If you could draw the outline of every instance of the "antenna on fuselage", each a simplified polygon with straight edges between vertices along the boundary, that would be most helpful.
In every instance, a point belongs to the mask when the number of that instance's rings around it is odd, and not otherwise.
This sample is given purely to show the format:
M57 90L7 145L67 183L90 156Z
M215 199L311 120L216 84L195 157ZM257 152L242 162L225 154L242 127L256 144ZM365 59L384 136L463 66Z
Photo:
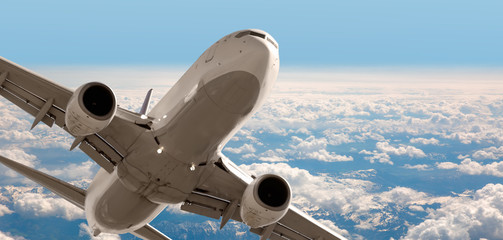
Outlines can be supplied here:
M148 109L151 97L151 96L153 89L150 89L147 93L147 94L144 101L140 111L139 113L143 115L146 115L146 113Z

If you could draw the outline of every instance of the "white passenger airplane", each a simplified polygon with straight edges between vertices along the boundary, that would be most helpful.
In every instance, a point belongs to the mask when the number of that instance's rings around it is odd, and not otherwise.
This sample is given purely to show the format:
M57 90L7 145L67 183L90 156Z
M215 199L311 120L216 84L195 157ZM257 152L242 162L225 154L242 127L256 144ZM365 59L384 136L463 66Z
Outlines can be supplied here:
M117 106L115 95L111 89L102 83L95 82L87 83L73 91L48 80L0 57L0 94L35 117L32 128L42 122L52 127L54 123L76 138L70 149L78 147L101 167L87 190L82 189L9 159L0 156L0 162L45 187L84 210L88 224L96 236L103 232L119 234L130 233L147 240L165 240L169 238L148 224L169 204L181 203L182 210L221 220L221 228L231 219L248 224L251 232L260 235L261 239L328 240L344 238L291 205L291 189L286 180L279 176L271 174L254 177L245 173L221 153L223 147L245 122L263 103L277 77L279 68L278 44L268 33L258 30L243 30L225 36L207 49L151 111L147 112L151 92L148 93L140 113L131 112Z

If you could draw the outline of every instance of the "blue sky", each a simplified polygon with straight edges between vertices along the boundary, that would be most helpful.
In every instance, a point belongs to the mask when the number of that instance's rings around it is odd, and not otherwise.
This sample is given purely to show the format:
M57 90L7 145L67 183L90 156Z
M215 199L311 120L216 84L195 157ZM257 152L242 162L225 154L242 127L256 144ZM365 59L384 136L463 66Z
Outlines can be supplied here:
M226 34L243 28L261 28L272 34L280 44L281 59L284 66L330 67L335 65L352 66L440 66L501 66L503 62L503 27L502 2L497 0L477 1L404 1L394 0L372 1L260 1L86 1L82 2L66 1L9 1L2 4L2 38L0 46L0 55L20 63L35 65L153 65L189 65L211 44Z

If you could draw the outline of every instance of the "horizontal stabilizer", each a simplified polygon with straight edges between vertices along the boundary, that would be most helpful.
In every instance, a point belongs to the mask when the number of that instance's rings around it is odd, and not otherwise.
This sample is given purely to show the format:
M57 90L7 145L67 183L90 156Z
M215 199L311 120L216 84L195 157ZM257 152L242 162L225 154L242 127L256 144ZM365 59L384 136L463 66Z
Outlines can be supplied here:
M150 225L148 224L146 225L132 233L134 235L141 238L151 240L171 240L171 239L163 234L153 227Z
M61 180L39 171L4 157L0 155L0 162L6 166L28 178L38 183L44 187L48 189L82 209L84 209L86 191Z

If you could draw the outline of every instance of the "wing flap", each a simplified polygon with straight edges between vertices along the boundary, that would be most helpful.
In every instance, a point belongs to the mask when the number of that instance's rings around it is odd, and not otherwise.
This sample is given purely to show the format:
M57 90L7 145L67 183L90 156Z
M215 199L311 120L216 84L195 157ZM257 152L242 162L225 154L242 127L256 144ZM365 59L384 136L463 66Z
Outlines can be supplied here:
M216 219L219 219L223 212L226 208L229 203L227 201L210 196L198 192L194 192L189 195L187 200L182 204L181 209L185 211L194 213Z
M115 165L111 162L96 149L92 147L87 140L80 144L79 148L92 159L99 165L109 173L112 173Z
M249 231L265 238L265 239L269 239L276 240L274 239L287 240L306 240L317 239L315 238L310 238L300 233L288 228L280 223L276 223L276 224L273 229L269 236L266 236L266 227L262 228L253 228Z
M77 206L82 209L84 209L85 201L86 191L61 180L39 171L4 157L0 156L0 162L6 166L12 169L26 177L36 182L55 193Z

